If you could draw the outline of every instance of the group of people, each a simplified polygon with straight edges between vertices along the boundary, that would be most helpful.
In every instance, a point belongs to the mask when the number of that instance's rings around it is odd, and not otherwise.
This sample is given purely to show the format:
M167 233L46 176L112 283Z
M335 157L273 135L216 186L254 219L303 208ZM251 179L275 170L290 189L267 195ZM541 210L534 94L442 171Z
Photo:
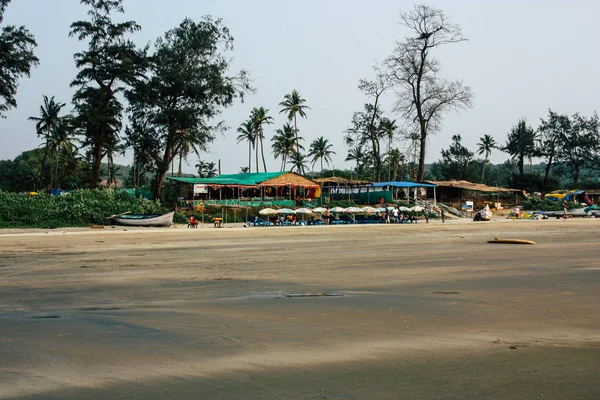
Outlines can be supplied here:
M376 217L381 219L386 223L417 223L418 219L414 214L410 214L401 210L397 207L377 214ZM328 207L322 215L324 220L325 224L330 225L333 218L331 211ZM424 216L426 223L429 223L429 219L431 214L430 208L426 208L424 211ZM443 222L445 222L445 213L442 208L441 217Z
M418 219L415 215L409 214L403 211L398 208L395 208L391 210L387 210L379 215L384 219L386 223L416 223ZM429 209L424 210L424 215L426 223L430 222L429 221L430 212Z

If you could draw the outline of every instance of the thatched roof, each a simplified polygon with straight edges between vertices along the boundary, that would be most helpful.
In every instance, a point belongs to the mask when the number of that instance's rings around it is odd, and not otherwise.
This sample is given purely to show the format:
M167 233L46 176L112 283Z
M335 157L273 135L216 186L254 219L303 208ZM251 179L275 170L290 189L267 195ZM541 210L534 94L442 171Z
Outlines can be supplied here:
M488 186L484 184L476 183L469 182L464 180L453 180L451 181L426 181L429 183L437 185L439 187L448 187L457 188L474 191L485 192L520 192L523 190L516 189L504 188L498 187Z
M170 177L166 177L166 179L177 182L189 184L206 184L212 187L223 187L221 186L238 187L285 186L318 187L317 183L293 172L283 171L279 172L249 173L231 174L225 174L212 178L202 178L188 177L182 178Z
M298 174L291 172L287 172L285 173L264 181L261 184L261 186L289 186L312 187L316 187L319 185L314 181L306 178Z

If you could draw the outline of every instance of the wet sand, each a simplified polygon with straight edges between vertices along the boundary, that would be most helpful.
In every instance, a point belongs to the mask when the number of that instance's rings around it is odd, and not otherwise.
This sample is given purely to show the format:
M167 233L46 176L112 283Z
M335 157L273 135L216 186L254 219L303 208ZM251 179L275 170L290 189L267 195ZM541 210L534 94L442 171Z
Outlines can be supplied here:
M600 220L552 220L412 225L222 229L73 230L0 234L0 399L165 399L169 398L244 399L600 399ZM494 237L535 240L536 246L487 244Z

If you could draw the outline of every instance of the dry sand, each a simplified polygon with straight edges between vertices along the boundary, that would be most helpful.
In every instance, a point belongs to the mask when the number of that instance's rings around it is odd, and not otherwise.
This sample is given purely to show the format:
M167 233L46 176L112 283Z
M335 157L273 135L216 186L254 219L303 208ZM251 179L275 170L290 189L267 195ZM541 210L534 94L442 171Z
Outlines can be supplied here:
M600 399L600 219L413 225L223 229L71 230L0 234L0 399L511 399ZM493 236L537 240L536 246L486 244Z

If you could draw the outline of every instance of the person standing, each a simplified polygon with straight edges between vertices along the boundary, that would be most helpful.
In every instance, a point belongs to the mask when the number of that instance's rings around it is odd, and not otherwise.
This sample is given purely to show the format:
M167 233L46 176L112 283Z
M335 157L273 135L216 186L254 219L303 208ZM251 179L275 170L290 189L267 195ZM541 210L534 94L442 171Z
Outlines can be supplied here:
M442 223L445 223L445 211L443 207L441 210L441 215Z
M567 214L569 207L569 205L566 199L564 199L562 204L563 210L563 218L566 219L567 219Z
M331 212L328 207L327 207L324 213L325 224L330 225L331 216Z
M426 208L424 214L424 216L427 224L429 221L429 208Z
M394 208L393 213L393 219L394 223L398 223L398 218L399 212L398 208Z

